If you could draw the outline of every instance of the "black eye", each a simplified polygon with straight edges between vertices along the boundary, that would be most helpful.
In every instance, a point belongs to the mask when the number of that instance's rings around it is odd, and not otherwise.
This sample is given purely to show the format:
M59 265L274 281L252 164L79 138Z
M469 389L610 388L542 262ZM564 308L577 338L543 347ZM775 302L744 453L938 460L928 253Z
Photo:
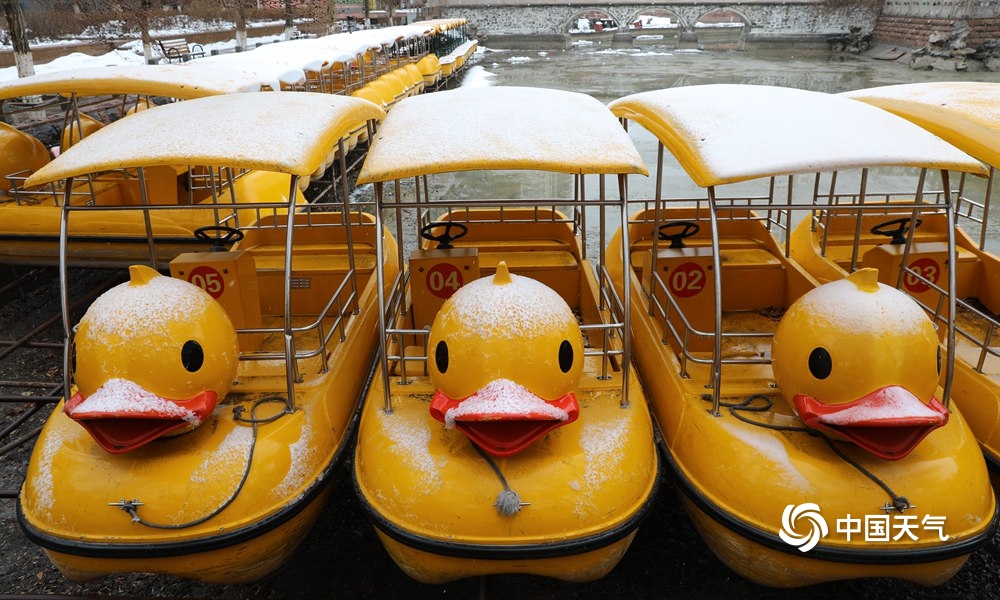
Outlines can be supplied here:
M940 375L942 367L942 354L940 346L937 349L936 366L937 364L937 373Z
M574 352L571 343L567 340L563 340L559 349L559 365L562 372L567 373L572 367L574 359Z
M439 341L435 350L435 361L438 371L443 374L447 371L449 364L449 357L447 344L443 341Z
M832 359L829 353L825 348L817 347L811 353L808 360L808 364L810 372L814 377L821 380L827 378L830 374L832 370Z
M193 373L199 371L204 362L204 352L201 346L197 341L189 340L183 346L181 352L181 358L182 364L186 370Z

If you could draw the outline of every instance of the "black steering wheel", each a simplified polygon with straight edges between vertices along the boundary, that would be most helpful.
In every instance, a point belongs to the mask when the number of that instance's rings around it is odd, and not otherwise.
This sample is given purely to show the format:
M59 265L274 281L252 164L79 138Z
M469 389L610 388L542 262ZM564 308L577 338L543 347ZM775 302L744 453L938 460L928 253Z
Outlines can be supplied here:
M453 249L452 242L466 235L468 231L468 227L462 223L450 221L444 222L432 222L421 228L420 233L421 237L428 240L438 242L437 249ZM432 231L440 226L444 231L436 235ZM456 230L454 234L451 231Z
M906 234L912 221L911 217L902 217L880 223L871 228L870 233L890 237L890 244L895 245L906 244ZM915 221L915 227L921 226L922 220L918 217Z
M685 248L683 240L689 237L696 235L700 230L700 224L690 221L675 221L661 225L657 229L658 239L671 241L669 248ZM672 229L680 229L680 231L673 233L667 233Z
M197 228L194 232L195 238L211 244L210 251L214 252L221 251L227 251L227 245L238 242L244 238L244 232L232 227L224 226L205 226ZM214 232L217 235L209 235Z

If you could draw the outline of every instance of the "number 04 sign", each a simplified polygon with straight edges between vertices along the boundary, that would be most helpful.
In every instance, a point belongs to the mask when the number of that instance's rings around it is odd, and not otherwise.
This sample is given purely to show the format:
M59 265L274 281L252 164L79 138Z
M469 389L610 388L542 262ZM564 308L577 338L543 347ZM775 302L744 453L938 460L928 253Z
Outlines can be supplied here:
M454 265L447 263L440 263L435 265L427 271L426 278L426 285L428 290L433 294L438 297L446 299L451 297L463 284L463 279L461 271Z

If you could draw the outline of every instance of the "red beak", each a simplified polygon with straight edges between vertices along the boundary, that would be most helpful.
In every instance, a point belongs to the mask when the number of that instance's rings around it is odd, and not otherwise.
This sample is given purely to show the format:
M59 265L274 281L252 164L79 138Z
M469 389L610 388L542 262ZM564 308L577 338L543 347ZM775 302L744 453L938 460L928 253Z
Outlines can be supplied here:
M851 441L879 457L888 460L897 460L906 456L932 431L946 424L949 417L948 410L934 398L927 404L900 386L885 386L857 400L837 405L828 405L808 395L795 395L793 401L800 418L811 428L831 432Z
M151 393L130 381L119 379L111 379L87 398L78 392L65 404L64 412L87 430L97 443L109 453L122 454L141 447L158 438L181 429L197 426L211 414L217 403L217 393L212 390L206 390L186 400L167 399Z
M436 389L431 404L430 411L433 418L464 433L470 440L485 451L497 456L508 456L519 452L550 431L578 419L579 407L575 395L571 392L551 402L545 400L533 394L522 386L506 380L497 380L472 395L461 399L453 399Z

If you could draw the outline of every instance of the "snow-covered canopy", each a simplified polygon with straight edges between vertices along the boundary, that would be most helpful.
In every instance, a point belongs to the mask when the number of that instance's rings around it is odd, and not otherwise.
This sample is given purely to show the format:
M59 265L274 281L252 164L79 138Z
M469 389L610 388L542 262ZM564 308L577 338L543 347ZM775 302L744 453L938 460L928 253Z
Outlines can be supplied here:
M212 95L259 91L271 82L271 78L265 76L251 64L243 65L235 68L205 61L199 61L181 64L105 66L63 70L0 82L0 99L45 94L86 95L123 94L154 95L180 99L188 99Z
M700 186L718 185L774 175L821 172L852 168L887 166L926 167L985 174L987 170L980 162L923 129L886 111L836 95L781 87L729 84L715 84L672 88L635 94L613 101L609 106L615 114L638 123L655 135L676 158L694 182Z
M309 175L322 164L339 139L360 123L384 117L384 110L369 101L345 96L304 92L283 93L278 92L214 96L171 104L140 112L110 124L83 139L31 176L26 185L33 186L74 176L113 169L146 166L188 164L233 167Z
M994 167L1000 167L1000 83L976 82L948 82L940 81L888 86L851 91L840 95L867 103L889 111L917 124Z
M408 98L395 105L380 128L359 175L358 183L384 181L426 174L486 169L491 170L523 169L573 173L624 173L647 174L642 158L625 131L607 108L597 100L584 94L550 89L518 87L481 87L452 90Z

